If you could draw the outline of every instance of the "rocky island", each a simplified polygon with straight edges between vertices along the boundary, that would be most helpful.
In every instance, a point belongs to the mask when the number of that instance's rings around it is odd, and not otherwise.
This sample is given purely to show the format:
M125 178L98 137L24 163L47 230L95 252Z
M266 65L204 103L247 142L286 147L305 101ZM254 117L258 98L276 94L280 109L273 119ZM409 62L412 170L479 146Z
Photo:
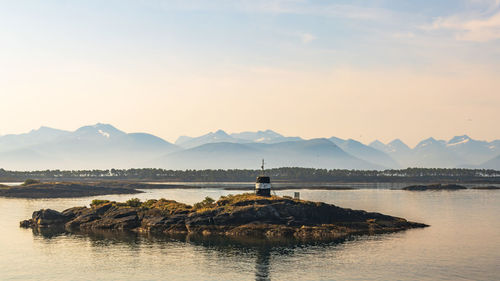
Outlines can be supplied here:
M424 191L431 190L429 191L449 190L461 190L468 189L465 187L460 185L452 184L431 184L427 185L414 185L403 188L403 190L412 191Z
M427 225L383 214L342 208L329 204L274 196L264 197L252 194L224 195L216 202L208 197L203 201L192 206L171 200L161 199L142 202L138 199L132 199L124 203L95 199L89 207L74 207L61 212L49 209L44 209L34 212L31 219L20 222L21 227L37 229L44 228L62 228L69 232L87 232L109 230L132 231L142 233L152 233L168 235L183 234L189 235L193 234L206 236L219 235L229 237L247 237L267 239L275 239L290 238L302 240L322 240L339 239L350 235L394 232L414 228L426 227Z
M472 189L477 190L500 190L500 186L479 186L475 187L470 188Z
M115 194L133 194L140 193L143 192L129 187L125 185L121 186L108 185L97 183L56 182L50 182L44 183L34 180L28 180L24 183L17 186L0 186L0 197L21 198L68 198Z

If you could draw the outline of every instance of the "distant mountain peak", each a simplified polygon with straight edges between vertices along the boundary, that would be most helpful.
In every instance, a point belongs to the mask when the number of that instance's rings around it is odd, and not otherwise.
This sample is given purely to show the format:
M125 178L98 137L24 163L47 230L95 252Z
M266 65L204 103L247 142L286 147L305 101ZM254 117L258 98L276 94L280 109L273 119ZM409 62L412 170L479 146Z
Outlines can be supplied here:
M107 129L118 130L117 128L110 124L102 123L97 123L91 126L92 127L98 129Z
M47 131L59 131L61 130L56 129L46 126L41 126L37 129L33 129L29 132Z
M220 129L216 131L217 132L211 133L211 134L223 136L229 136L224 130Z
M231 133L230 136L240 141L245 142L268 143L276 143L290 141L297 141L302 139L298 137L286 137L270 129L265 130L251 131L247 131L236 133Z
M340 145L346 142L346 140L333 136L329 138L330 141L337 145Z
M457 136L453 137L450 141L448 141L447 145L449 146L453 146L461 144L466 143L472 140L469 136L465 135L461 135L463 136Z
M115 136L121 136L126 135L126 133L120 130L109 124L98 123L94 125L85 126L81 127L74 132L76 135L80 137L85 136L89 137L92 136L103 137L107 139L109 139Z
M381 146L385 145L384 143L378 140L375 140L373 141L368 145L373 146L378 146L383 145Z
M396 147L401 148L410 149L408 145L398 138L395 139L388 143L388 146L392 147Z
M416 147L422 147L427 146L431 144L438 143L438 142L435 138L431 137L428 138L418 143Z
M403 144L405 143L398 138L395 139L388 143L391 144Z
M386 151L390 153L402 152L403 153L410 151L411 149L409 146L399 139L397 138L393 140L386 145Z
M34 131L45 130L56 130L56 129L46 126L40 126L39 129L38 129Z

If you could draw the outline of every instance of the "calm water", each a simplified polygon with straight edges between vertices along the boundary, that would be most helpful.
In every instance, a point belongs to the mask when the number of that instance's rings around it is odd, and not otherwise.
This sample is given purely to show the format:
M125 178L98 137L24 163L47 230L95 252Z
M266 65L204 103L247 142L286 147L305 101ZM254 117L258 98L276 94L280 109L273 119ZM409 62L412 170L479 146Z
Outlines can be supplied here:
M428 224L432 227L390 234L358 237L336 243L309 245L268 245L242 244L234 242L192 239L188 241L135 235L110 236L96 234L91 236L79 235L64 235L46 236L34 234L31 230L18 228L19 221L31 217L32 212L41 208L52 208L58 210L80 205L88 205L93 198L28 200L0 198L0 280L239 280L459 280L500 280L500 191L468 190L449 192L413 192L383 189L362 189L349 191L300 190L301 198L332 203L345 207L381 212ZM138 195L98 196L98 198L122 201L132 197L146 199L163 197L189 203L201 201L206 195L216 199L222 195L238 192L218 189L199 189L177 190L150 190ZM282 191L277 194L291 195L294 191Z

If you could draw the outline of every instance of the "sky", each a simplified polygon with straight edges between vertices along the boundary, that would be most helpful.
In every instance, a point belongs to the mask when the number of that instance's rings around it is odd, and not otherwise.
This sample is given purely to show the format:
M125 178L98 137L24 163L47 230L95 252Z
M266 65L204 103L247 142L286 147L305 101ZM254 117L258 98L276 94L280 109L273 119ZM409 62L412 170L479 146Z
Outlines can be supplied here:
M415 1L393 0L309 1L295 0L167 1L153 0L21 1L0 0L0 135L25 132L43 126L69 130L95 123L109 123L127 132L149 132L173 142L180 135L196 136L219 129L235 132L271 129L288 136L353 138L367 143L376 139L386 142L398 137L410 145L430 136L440 139L465 134L477 139L491 140L500 138L500 0L428 0Z

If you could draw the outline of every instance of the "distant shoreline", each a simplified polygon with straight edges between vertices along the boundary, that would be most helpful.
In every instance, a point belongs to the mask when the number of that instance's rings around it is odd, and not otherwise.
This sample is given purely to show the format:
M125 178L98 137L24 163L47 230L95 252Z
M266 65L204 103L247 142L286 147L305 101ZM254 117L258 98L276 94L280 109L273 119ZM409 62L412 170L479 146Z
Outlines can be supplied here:
M118 194L132 194L143 193L143 190L154 189L206 189L215 188L224 190L245 191L252 191L255 187L252 185L230 186L206 184L205 185L173 184L163 183L159 184L151 183L144 183L124 181L109 181L107 182L45 182L27 185L7 186L0 184L0 197L33 199L50 198L70 198L85 197ZM272 189L276 191L287 190L347 190L345 191L364 189L361 187L352 186L322 185L305 183L293 185L274 185ZM423 191L450 190L445 188L431 188L436 185L421 185L416 189L409 184L405 184L406 187L396 188L392 188L398 190L421 190ZM460 189L486 190L500 190L500 186L480 186L464 187ZM442 185L445 187L449 185Z
M313 183L319 185L323 183L336 183L340 184L347 183L365 183L369 184L378 183L424 184L442 183L453 184L500 184L500 171L479 169L423 168L415 168L384 170L365 170L325 169L284 167L268 169L264 172L272 178L273 183L280 184ZM36 179L42 181L59 182L64 181L87 182L98 182L116 181L162 183L209 183L230 182L251 183L263 172L259 170L233 169L229 170L173 170L146 168L136 169L79 170L75 171L61 170L25 171L9 171L0 168L0 182L23 182L27 179Z

